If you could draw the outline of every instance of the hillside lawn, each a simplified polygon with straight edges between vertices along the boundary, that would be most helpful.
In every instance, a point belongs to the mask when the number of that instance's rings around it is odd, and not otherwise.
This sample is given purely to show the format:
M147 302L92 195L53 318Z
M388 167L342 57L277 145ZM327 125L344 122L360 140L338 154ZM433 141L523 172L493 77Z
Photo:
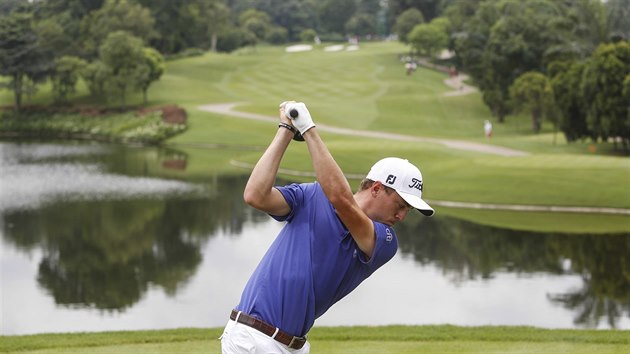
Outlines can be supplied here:
M449 353L465 354L470 353L500 353L504 354L515 353L557 354L566 353L598 354L627 353L630 349L630 335L629 331L605 330L555 330L520 327L491 326L485 327L461 327L444 325L438 326L334 327L314 327L309 336L312 353L340 354L357 353L363 354L412 353L442 354ZM0 343L0 353L65 354L79 353L110 354L138 353L185 354L199 353L212 354L221 352L219 337L222 332L221 328L205 329L186 329L64 334L49 334L3 337Z
M425 181L425 195L427 199L489 203L630 208L630 158L613 155L611 144L598 144L594 155L588 142L566 144L561 133L554 134L552 125L547 122L541 134L531 133L529 116L509 116L504 124L497 124L478 94L449 97L442 95L452 90L443 83L446 74L423 68L407 77L398 56L405 53L405 47L397 43L364 43L359 51L325 52L320 46L309 52L287 53L280 47L263 47L230 55L214 54L169 63L167 73L151 92L151 98L160 102L175 102L186 105L190 115L190 127L187 132L170 140L170 144L187 152L190 158L189 174L206 173L211 169L231 169L230 160L254 164L278 127L272 124L199 111L197 106L209 103L242 102L238 110L272 116L277 116L277 105L284 100L292 99L306 102L316 123L349 128L390 132L419 136L456 139L499 145L528 152L525 157L507 157L449 149L437 144L368 139L322 132L325 141L343 170L349 174L364 175L375 160L388 156L406 157L421 168ZM630 217L614 215L523 213L437 208L452 215L496 226L544 231L587 232L630 232ZM208 150L196 148L205 144L219 144L237 149L243 145L261 149L253 152L230 151L222 165L195 164ZM306 172L312 171L305 144L293 143L283 160L283 168ZM494 137L489 143L484 139L482 125L486 118L494 122ZM359 180L352 180L351 185L356 188ZM292 178L305 182L312 178Z
M429 200L508 204L630 208L630 159L613 150L613 144L581 142L567 144L561 133L554 133L552 125L546 121L540 134L532 134L528 115L509 116L503 124L497 123L483 103L479 92L463 96L444 96L451 88L442 83L447 74L420 67L411 77L406 75L398 56L406 54L407 48L396 42L361 43L358 51L326 52L321 45L308 52L287 53L281 46L260 46L229 54L210 54L168 62L166 74L149 91L150 105L177 104L188 109L189 129L165 143L188 154L187 171L176 176L185 180L216 173L249 173L247 169L236 167L234 162L254 164L278 127L273 124L200 111L198 106L213 103L239 102L238 110L276 117L279 102L292 99L306 102L316 123L355 129L380 131L427 137L455 139L507 147L527 152L527 156L509 157L450 149L438 144L362 138L322 132L325 141L343 170L348 174L364 175L377 159L388 156L403 156L421 168L425 182L424 196ZM630 216L591 214L503 212L439 207L436 211L490 225L539 231L584 232L630 232ZM294 142L285 156L282 168L305 172L313 171L305 144ZM45 104L51 101L50 88L44 87L30 100L29 104ZM78 104L93 104L84 86L80 85L78 93L71 99ZM495 136L488 142L483 135L483 122L486 118L493 121ZM12 99L9 91L0 91L0 102L9 104ZM129 102L141 102L140 95L128 98ZM290 177L299 181L311 181L309 177ZM352 180L351 184L355 189L359 180Z

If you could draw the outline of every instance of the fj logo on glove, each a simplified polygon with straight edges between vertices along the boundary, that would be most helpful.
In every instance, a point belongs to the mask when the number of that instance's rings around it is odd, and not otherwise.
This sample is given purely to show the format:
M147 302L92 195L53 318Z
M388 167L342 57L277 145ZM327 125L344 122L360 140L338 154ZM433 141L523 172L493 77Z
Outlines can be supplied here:
M389 175L386 180L386 183L389 184L394 184L396 179L396 176L394 175Z
M421 191L423 190L423 185L422 181L415 178L412 178L412 182L411 183L408 187L417 189Z

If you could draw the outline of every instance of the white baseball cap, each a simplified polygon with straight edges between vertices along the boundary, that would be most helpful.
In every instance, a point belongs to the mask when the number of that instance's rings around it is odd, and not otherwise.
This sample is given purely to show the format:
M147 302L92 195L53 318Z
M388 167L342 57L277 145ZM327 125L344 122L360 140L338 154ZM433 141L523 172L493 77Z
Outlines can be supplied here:
M380 160L373 165L366 178L375 181L379 181L384 185L393 189L409 204L414 208L419 210L424 216L432 216L434 213L434 209L421 199L423 188L423 180L422 175L419 169L408 161L409 160L393 157L389 157Z

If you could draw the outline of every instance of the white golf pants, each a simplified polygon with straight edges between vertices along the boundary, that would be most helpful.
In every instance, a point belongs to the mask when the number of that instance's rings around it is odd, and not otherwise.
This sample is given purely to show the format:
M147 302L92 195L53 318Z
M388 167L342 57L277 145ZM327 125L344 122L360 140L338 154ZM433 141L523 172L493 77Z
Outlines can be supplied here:
M291 349L259 331L246 325L229 320L220 339L221 339L222 354L308 354L310 351L310 345L308 340L301 349Z

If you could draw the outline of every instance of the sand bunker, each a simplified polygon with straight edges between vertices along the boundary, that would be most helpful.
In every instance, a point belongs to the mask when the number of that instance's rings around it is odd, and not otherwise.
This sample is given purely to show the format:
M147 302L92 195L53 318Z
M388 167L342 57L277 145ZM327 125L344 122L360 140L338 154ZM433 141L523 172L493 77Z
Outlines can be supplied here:
M300 44L299 45L295 45L287 47L285 49L286 52L296 52L309 51L313 49L313 47L312 45Z
M324 49L324 51L329 52L333 52L340 51L344 49L344 45L332 45L330 46L326 46Z

